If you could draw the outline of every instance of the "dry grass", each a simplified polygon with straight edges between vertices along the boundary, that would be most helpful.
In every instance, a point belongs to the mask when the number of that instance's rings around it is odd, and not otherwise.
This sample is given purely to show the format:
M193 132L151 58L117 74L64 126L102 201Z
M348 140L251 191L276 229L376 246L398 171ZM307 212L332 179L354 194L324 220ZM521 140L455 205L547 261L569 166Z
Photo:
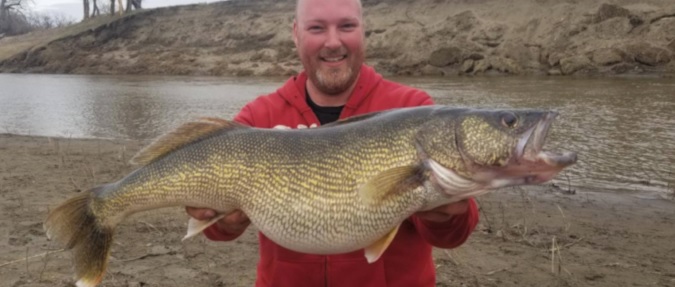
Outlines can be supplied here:
M672 169L671 169L666 179L666 187L667 195L668 199L675 201L675 175Z
M667 188L667 199L672 200L670 201L675 201L675 186L673 183L669 182L668 181Z
M525 190L519 187L512 188L519 194L520 202L506 203L499 201L496 207L492 205L496 202L485 202L486 206L479 200L481 219L485 227L484 231L498 238L503 242L510 242L523 244L546 252L550 258L551 272L557 276L573 274L564 267L564 251L583 241L583 237L570 240L570 232L572 225L563 208L558 204L554 204L559 213L559 223L549 228L545 226L538 220L536 215L539 214L536 198L531 198ZM569 195L577 194L569 189L563 189L551 185L551 192ZM515 209L520 210L515 217L507 217L505 209ZM493 270L484 275L491 275L508 270L508 267L497 270ZM546 240L550 240L547 245Z
M0 39L0 61L3 61L24 51L38 47L44 46L55 40L66 37L78 34L108 23L118 18L119 17L105 16L101 16L89 20L68 26L32 32L27 34L9 37L7 37Z

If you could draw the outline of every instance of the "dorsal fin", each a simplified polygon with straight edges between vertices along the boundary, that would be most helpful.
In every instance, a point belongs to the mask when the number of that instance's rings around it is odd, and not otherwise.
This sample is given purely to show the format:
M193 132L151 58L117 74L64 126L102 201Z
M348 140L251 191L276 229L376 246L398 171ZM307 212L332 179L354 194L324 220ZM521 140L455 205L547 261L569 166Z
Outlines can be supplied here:
M132 164L141 165L146 165L165 155L186 145L207 137L219 131L230 129L243 128L245 126L235 122L223 119L210 117L203 117L194 122L189 122L184 124L173 131L161 136L137 153L130 161Z

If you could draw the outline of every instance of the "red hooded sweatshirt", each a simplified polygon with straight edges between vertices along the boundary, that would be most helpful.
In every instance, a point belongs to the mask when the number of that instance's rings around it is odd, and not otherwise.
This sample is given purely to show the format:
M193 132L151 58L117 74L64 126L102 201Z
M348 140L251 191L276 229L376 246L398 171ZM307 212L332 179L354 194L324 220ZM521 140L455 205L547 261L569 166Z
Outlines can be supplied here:
M259 232L259 244L260 260L258 264L256 286L261 287L273 286L312 287L322 286L339 287L376 286L399 286L404 287L435 286L435 268L432 256L432 246L443 248L453 248L463 244L478 223L478 211L474 200L469 200L469 210L465 214L452 217L449 221L440 223L424 221L413 215L402 223L395 238L379 260L371 264L367 263L363 249L346 254L326 255L314 255L295 252L278 245L269 239L263 234ZM319 121L307 103L305 90L307 75L303 72L291 78L275 93L259 97L245 106L234 119L240 123L261 128L270 128L281 125L293 128L300 126L319 126ZM422 91L386 80L370 67L364 65L361 69L358 81L351 96L340 114L340 118L389 109L434 104L429 95ZM227 241L237 238L240 234L223 234L214 224L203 232L210 240Z

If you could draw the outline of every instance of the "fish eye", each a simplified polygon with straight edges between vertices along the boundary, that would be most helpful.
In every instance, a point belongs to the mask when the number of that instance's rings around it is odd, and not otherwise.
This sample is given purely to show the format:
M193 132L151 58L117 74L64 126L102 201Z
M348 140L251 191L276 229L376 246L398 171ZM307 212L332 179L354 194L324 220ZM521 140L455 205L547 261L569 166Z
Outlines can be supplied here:
M515 127L518 121L517 117L514 114L510 113L503 113L501 117L501 123L506 127L511 128Z

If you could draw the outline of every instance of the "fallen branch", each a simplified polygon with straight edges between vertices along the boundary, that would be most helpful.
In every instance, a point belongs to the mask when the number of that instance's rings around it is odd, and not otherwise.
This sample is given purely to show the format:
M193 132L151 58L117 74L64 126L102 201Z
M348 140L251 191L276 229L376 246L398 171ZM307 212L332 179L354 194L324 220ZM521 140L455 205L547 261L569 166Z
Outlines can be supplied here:
M501 269L500 269L488 272L487 274L486 272L486 276L488 276L501 272L506 271L509 269L507 268L503 268Z
M155 252L147 253L147 254L136 257L125 259L120 259L116 261L125 262L126 262L144 259L147 258L165 255L171 255L175 254L175 251L172 251L168 250L165 252Z
M457 259L456 261L454 257L448 250L443 250L443 251L445 254L455 266L459 266L460 265L458 261L457 263Z
M28 257L28 256L24 258L7 262L2 264L0 264L0 267L2 267L17 263L21 263L22 262L27 261L30 259L44 256L65 251L65 249L60 249L58 250L50 251L35 255Z
M153 225L147 222L143 221L138 221L141 223L145 224L145 225L159 233L161 235L165 234L164 233L156 227Z

